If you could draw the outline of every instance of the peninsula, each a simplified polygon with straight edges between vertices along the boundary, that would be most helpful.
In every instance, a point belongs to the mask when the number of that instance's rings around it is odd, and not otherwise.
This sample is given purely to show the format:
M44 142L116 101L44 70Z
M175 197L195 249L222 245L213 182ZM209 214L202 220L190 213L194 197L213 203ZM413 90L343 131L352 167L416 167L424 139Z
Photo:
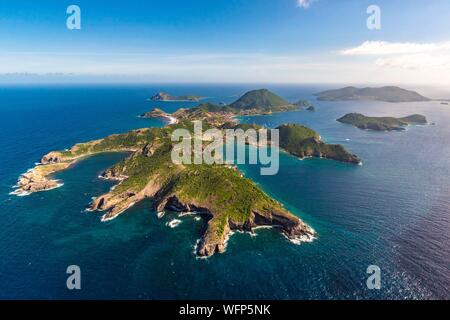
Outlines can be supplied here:
M177 123L177 119L173 117L169 114L158 108L154 108L152 111L146 112L140 115L139 117L142 118L160 118L164 119L169 123L167 124L172 124Z
M147 128L135 130L122 134L115 134L102 139L77 144L65 151L53 151L42 157L40 164L19 178L15 193L22 194L48 190L56 187L61 183L53 179L52 174L68 168L78 161L88 156L106 152L129 152L127 157L102 173L102 178L117 181L116 185L108 192L95 198L88 206L89 211L103 211L102 222L113 219L143 199L151 198L156 212L161 216L167 211L173 212L192 213L203 218L205 225L204 231L195 251L200 256L210 256L217 252L223 252L228 238L232 230L252 232L257 226L270 226L278 228L285 237L294 242L312 241L316 235L314 230L265 193L253 182L241 174L234 166L215 164L176 164L171 161L171 153L174 146L171 137L174 130L180 128L186 129L192 132L192 120L203 121L205 126L219 129L254 126L241 124L236 121L234 116L248 110L267 112L290 110L294 108L282 99L267 90L257 90L246 94L230 106L218 106L211 104L202 104L192 109L180 109L169 116L176 118L177 122L162 128ZM354 164L360 163L359 158L338 145L327 145L315 131L299 125L284 125L279 127L280 133L280 147L298 157L321 157ZM150 115L167 116L162 110L155 110Z
M396 103L403 102L414 102L431 101L431 99L425 97L414 91L411 91L393 86L384 86L386 87L372 88L368 87L366 88L346 87L341 89L324 91L316 94L318 100L325 101L337 101L360 100L370 100Z
M302 159L311 157L324 158L355 164L362 164L361 160L355 155L350 153L341 145L333 145L324 143L318 133L311 129L297 124L287 124L278 126L280 138L280 147L289 153Z
M404 126L413 125L423 125L427 124L427 120L425 116L417 114L404 117L400 118L388 117L368 117L364 115L357 113L350 113L336 120L339 122L352 125L358 128L379 131L398 131L405 130Z

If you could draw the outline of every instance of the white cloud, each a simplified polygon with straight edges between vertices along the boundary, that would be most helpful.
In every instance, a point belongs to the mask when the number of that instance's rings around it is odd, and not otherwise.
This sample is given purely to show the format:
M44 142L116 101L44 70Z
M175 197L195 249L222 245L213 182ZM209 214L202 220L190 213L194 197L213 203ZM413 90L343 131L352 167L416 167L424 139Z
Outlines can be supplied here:
M420 54L402 55L390 57L380 58L376 61L376 65L380 67L396 68L411 69L413 70L418 69L450 69L450 55L441 54L437 55L424 53Z
M298 6L303 8L305 9L309 8L312 3L313 2L316 0L297 0L297 4Z
M438 70L446 70L450 69L450 41L433 43L394 42L376 41L367 41L356 47L342 50L339 53L344 56L379 56L375 61L375 66L383 68L390 68L416 70L427 70L431 69Z
M361 55L382 55L405 54L413 54L418 53L433 52L445 50L450 50L450 42L432 43L412 43L408 42L402 43L396 43L380 41L367 41L356 47L342 50L340 52L341 55L348 55L352 56Z

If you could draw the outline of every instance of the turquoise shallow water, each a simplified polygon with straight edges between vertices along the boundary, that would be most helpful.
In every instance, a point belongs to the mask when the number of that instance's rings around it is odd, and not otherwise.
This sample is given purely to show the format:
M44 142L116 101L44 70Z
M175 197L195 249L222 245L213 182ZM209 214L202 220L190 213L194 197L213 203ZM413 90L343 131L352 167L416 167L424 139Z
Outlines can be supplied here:
M260 176L257 166L241 166L241 170L265 190L312 226L320 235L314 242L298 246L291 243L274 230L257 230L257 237L236 233L230 238L226 253L207 259L196 259L193 253L195 243L201 234L202 222L189 217L178 218L175 214L158 219L152 210L150 200L138 204L113 221L101 223L97 214L83 212L91 198L107 191L112 185L97 178L99 173L126 155L122 154L105 154L87 159L71 169L56 175L65 182L61 188L24 197L8 195L19 176L50 150L65 148L75 143L146 126L162 126L160 121L137 119L137 115L156 106L171 112L186 103L150 103L145 99L156 91L164 90L176 94L196 94L210 97L211 102L230 101L253 86L129 86L5 87L0 89L1 157L0 177L0 298L84 298L167 299L171 298L292 299L450 298L450 144L450 108L437 102L401 104L373 102L316 102L317 113L295 112L242 119L273 127L284 122L302 123L316 129L327 142L343 144L363 159L364 166L353 166L326 160L300 160L282 153L280 172L275 176ZM398 116L419 113L426 115L435 126L411 127L405 132L381 133L364 131L337 123L335 119L351 110L369 114ZM287 99L310 98L317 87L274 86L270 88ZM66 267L72 264L79 265L82 271L82 291L66 290ZM378 292L366 288L366 268L374 263L382 269L382 287ZM174 217L183 221L175 229L165 225Z

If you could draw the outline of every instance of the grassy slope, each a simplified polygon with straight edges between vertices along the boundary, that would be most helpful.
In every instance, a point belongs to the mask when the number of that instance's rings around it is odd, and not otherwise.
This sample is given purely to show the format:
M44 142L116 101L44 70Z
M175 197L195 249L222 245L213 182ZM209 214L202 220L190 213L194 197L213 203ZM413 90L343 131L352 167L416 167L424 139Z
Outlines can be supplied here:
M357 157L348 152L345 148L340 145L336 145L326 144L320 140L319 135L313 130L303 126L295 124L290 124L286 125L278 126L280 137L280 147L292 154L302 158L311 156L328 158L344 162L359 163L360 161Z
M290 104L290 103L266 89L257 90L249 91L236 101L229 105L231 106L229 107L239 110L259 109L265 111L270 111L274 112L292 110L297 109L297 107Z
M151 128L147 129L136 130L121 134L115 134L100 140L77 144L67 151L61 151L60 154L65 158L71 158L91 154L112 151L129 150L139 148L162 134L163 132L156 128Z

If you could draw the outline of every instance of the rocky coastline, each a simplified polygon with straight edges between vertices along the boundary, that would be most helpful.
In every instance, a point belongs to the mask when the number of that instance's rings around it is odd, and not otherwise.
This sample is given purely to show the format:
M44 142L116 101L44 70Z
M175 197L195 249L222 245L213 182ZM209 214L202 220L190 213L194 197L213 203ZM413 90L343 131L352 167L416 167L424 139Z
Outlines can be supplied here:
M142 115L142 117L176 117L176 122L161 128L147 128L135 130L122 134L115 134L102 139L76 144L68 150L51 152L42 157L40 164L19 178L16 192L28 193L49 190L58 186L62 183L51 178L54 173L64 170L85 157L106 152L129 152L128 157L103 172L101 178L118 182L109 192L94 198L87 208L87 212L102 212L101 221L110 221L126 211L135 204L145 199L152 199L154 208L159 217L164 210L182 213L194 212L204 220L204 231L196 249L196 255L208 257L225 250L227 240L234 231L252 232L258 227L274 227L280 230L281 234L294 243L309 242L317 236L314 230L265 193L252 181L244 177L242 173L232 166L216 164L177 164L171 161L171 152L175 144L171 139L173 131L178 128L192 130L192 121L203 121L205 125L220 130L238 127L244 129L250 125L237 124L234 117L238 114L227 106L217 106L209 104L202 104L195 108L179 110L173 114L168 114L158 108ZM359 159L338 145L329 145L323 142L317 133L306 127L295 125L284 125L281 129L281 140L284 144L279 146L292 154L301 157L323 157L356 164ZM244 95L245 99L240 99L239 105L255 111L259 110L263 113L272 111L281 112L286 108L285 101L266 90L260 90ZM254 100L265 104L259 108L255 107ZM293 110L289 106L286 111Z

